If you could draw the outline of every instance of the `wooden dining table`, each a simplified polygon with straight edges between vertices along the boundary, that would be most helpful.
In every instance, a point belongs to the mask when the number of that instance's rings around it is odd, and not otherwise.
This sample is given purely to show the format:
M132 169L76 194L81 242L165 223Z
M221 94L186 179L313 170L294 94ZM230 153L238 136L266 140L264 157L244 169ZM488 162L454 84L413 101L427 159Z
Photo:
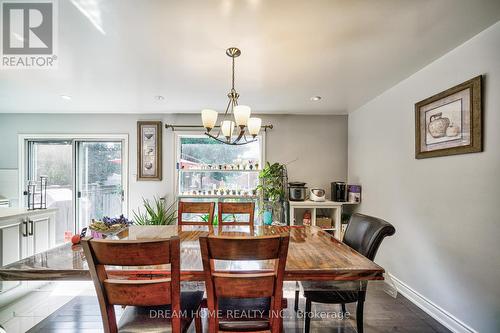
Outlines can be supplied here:
M351 248L320 228L312 226L256 226L252 234L246 227L227 226L220 234L225 236L242 238L281 234L289 234L290 239L284 279L288 281L317 281L321 280L352 281L383 280L384 269ZM0 268L0 281L41 280L45 281L66 280L91 280L83 249L80 245L63 244L55 248L34 255ZM199 242L199 236L210 232L206 229L198 226L132 226L117 235L117 239L142 240L166 238L178 236L181 242L181 280L186 281L203 281L204 277ZM148 266L146 267L108 267L108 274L118 278L130 279L139 278L152 278L168 273L167 266ZM264 261L241 261L237 262L217 262L218 269L232 271L247 271L264 270L270 265ZM214 229L213 234L220 233Z

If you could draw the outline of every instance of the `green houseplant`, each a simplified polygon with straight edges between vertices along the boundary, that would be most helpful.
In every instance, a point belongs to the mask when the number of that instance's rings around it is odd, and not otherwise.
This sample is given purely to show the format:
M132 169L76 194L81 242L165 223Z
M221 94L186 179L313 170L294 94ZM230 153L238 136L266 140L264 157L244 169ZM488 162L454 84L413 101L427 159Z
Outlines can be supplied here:
M203 222L208 222L209 220L209 214L203 214L205 215L201 215L200 217ZM213 226L217 226L218 224L218 216L216 215L213 216L212 224Z
M259 174L260 184L256 187L265 202L260 212L264 214L264 224L270 224L274 221L278 221L283 222L283 206L282 204L285 197L286 185L286 166L277 162L272 164L267 161L263 169Z
M229 220L232 218L235 222L236 220L236 216L233 214L225 216L222 220L224 221L224 222ZM201 220L205 222L208 222L209 218L209 214L205 214L200 216ZM212 224L213 226L217 226L218 224L218 215L214 215L213 218Z
M177 201L174 201L171 205L167 206L164 200L156 197L154 197L152 201L143 198L143 206L145 210L144 213L139 207L136 212L135 209L133 212L135 224L140 225L171 225L176 223L177 219Z

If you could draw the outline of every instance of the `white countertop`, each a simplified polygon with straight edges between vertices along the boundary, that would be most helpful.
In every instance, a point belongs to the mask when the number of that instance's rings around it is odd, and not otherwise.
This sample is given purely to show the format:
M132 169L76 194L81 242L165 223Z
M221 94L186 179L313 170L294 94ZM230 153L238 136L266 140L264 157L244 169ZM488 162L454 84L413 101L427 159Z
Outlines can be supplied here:
M303 201L289 201L289 205L292 207L330 207L335 206L350 205L357 204L359 203L353 202L336 202L328 200L322 201L318 201L307 200Z
M41 214L46 213L53 212L57 210L57 208L51 208L39 210L28 210L25 208L16 208L8 207L6 208L0 208L0 220L5 219L12 218L17 216L28 215Z

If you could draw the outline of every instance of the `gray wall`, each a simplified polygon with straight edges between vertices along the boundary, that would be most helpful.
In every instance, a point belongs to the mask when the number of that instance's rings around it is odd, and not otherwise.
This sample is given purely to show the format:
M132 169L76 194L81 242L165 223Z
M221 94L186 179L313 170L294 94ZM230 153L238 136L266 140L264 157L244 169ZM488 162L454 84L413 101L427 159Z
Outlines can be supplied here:
M414 290L478 332L500 332L500 262L498 256L500 252L500 214L498 209L500 201L500 22L493 26L395 86L349 115L349 181L363 184L363 202L360 208L362 212L386 219L396 226L396 235L384 241L376 260L390 273ZM471 154L416 160L414 156L414 103L481 74L485 74L484 88L484 152Z
M174 187L173 170L175 165L173 147L173 133L169 130L164 130L163 143L163 182L136 182L136 121L150 119L161 120L165 123L182 124L201 124L200 115L113 115L79 114L75 115L65 114L0 114L0 169L18 169L18 133L25 133L124 133L129 135L129 170L130 208L134 209L141 203L141 197L151 197L155 195L172 197ZM347 116L302 116L281 115L277 116L262 116L264 124L271 123L276 127L268 133L266 141L266 155L268 161L286 163L291 162L288 166L290 179L308 182L308 185L328 189L329 182L336 180L345 180L347 176Z

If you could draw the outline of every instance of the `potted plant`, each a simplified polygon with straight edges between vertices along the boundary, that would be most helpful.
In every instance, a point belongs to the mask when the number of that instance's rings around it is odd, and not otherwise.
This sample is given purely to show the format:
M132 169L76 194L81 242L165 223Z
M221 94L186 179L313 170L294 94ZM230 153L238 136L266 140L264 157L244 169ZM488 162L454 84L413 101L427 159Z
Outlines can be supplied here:
M261 211L264 216L264 224L269 225L274 221L284 222L283 206L286 190L286 166L277 162L272 164L267 162L259 174L260 184L256 187L265 202Z
M156 197L154 197L152 201L143 198L143 207L146 209L143 213L140 208L133 212L135 224L140 225L172 225L176 223L177 219L177 201L175 201L169 206L167 206L164 200Z

